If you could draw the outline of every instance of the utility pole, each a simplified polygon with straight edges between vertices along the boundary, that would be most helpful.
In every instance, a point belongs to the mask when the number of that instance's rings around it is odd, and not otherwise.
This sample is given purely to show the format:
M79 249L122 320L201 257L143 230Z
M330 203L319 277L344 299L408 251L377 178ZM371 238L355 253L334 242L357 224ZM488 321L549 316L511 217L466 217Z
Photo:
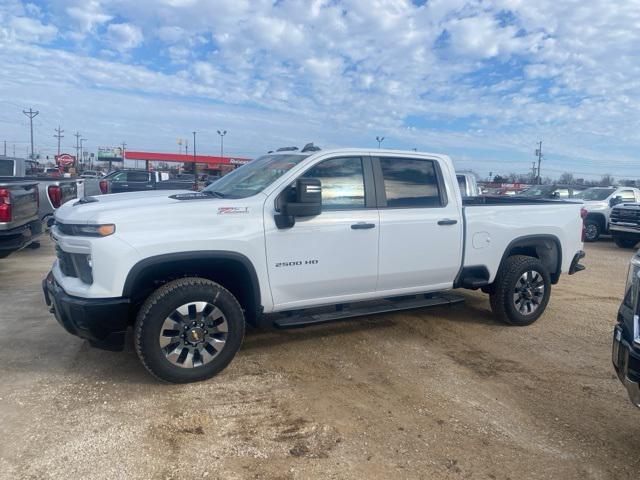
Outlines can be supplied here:
M57 138L57 156L61 155L60 154L61 144L61 138L64 138L64 135L61 134L65 131L61 129L59 124L58 128L53 130L57 131L55 136L54 134L54 138Z
M193 149L194 171L194 188L197 192L199 187L198 182L198 166L196 160L196 131L193 131Z
M80 139L80 156L76 163L78 167L82 162L84 168L84 159L83 142L87 140L87 139L83 137L81 138Z
M73 134L76 138L76 148L75 146L76 152L76 161L79 161L80 143L81 134L80 133L76 131L76 132L77 133Z
M29 116L30 124L30 133L31 153L31 159L34 159L34 148L33 127L33 118L35 118L39 113L39 111L33 111L31 107L28 111L24 110L23 109L23 114L25 114L28 118Z
M7 154L7 142L8 141L4 140L4 155L6 158Z
M378 147L380 150L381 146L382 141L386 138L384 137L376 136L376 140L378 143Z
M221 132L220 130L217 130L217 132L221 139L220 156L223 157L223 153L224 137L227 133L226 129Z
M540 141L538 147L538 149L536 149L535 154L538 158L537 177L537 183L540 184L541 182L541 172L540 168L542 157L543 157L542 152L542 141Z

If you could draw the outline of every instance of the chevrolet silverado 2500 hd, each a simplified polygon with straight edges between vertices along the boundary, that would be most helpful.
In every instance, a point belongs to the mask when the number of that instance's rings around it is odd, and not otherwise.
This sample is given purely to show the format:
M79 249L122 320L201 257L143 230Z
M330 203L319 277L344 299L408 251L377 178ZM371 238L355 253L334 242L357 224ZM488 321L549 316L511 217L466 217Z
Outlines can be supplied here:
M0 258L4 258L10 254L25 247L37 245L37 240L42 231L42 224L38 218L38 183L33 181L26 181L9 177L0 177Z
M481 289L490 295L492 310L499 319L513 325L530 325L545 311L552 288L562 274L583 270L581 204L554 201L481 197L462 199L452 162L447 156L400 151L346 149L326 151L303 151L267 154L225 176L200 192L137 192L86 198L60 207L52 231L58 257L43 284L45 298L59 322L69 331L102 348L122 349L127 326L134 325L135 347L142 362L152 374L167 381L186 382L209 378L224 368L236 354L243 340L245 323L293 327L357 316L452 302L455 297L442 291L457 288Z
M585 221L585 241L590 242L594 242L598 240L601 234L605 234L609 233L611 211L614 206L623 203L640 202L640 190L632 187L593 187L580 192L573 198L584 201L583 206L587 213Z
M635 406L640 408L640 254L636 253L632 259L629 268L623 301L618 312L616 325L613 334L612 360L614 368L620 380L627 390L630 400Z

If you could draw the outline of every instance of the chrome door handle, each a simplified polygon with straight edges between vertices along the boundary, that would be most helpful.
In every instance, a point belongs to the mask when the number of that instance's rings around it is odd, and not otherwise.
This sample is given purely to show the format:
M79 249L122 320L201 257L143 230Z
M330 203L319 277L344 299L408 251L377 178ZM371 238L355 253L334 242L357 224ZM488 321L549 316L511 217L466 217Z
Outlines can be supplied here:
M351 225L351 229L357 230L360 229L370 229L375 228L375 224L371 223L359 222L360 223L353 224Z
M439 220L437 223L442 226L453 225L457 224L457 220L453 219L441 219L443 220Z

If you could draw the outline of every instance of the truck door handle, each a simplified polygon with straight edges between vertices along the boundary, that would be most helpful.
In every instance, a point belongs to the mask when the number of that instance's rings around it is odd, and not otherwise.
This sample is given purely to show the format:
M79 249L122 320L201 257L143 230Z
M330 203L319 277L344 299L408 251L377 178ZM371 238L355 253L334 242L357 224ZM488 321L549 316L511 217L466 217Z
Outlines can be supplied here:
M357 230L360 229L370 229L375 228L375 224L371 223L359 222L360 223L353 224L351 225L351 229Z
M453 219L441 219L443 220L439 220L437 223L442 226L453 225L457 224L457 220Z

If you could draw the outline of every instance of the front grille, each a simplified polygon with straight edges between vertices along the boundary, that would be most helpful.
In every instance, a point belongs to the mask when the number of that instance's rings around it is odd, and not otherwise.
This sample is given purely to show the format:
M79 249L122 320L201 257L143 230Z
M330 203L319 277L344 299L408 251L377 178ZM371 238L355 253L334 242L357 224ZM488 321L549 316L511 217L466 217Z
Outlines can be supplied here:
M616 223L627 223L636 225L640 225L640 208L635 209L621 208L614 208L611 213L611 222Z
M84 283L91 284L93 283L92 269L90 263L90 255L75 253L70 253L63 251L60 247L56 245L56 255L58 259L59 267L63 274L63 275L75 278L80 278Z

